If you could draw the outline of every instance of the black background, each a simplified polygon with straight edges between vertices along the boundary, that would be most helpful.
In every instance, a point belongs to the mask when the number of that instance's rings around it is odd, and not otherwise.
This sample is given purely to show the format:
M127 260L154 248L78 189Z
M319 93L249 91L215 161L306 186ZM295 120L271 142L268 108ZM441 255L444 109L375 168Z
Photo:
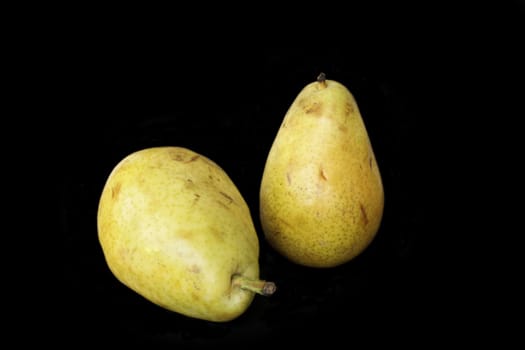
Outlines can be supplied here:
M291 48L224 48L194 49L153 44L137 47L133 41L110 40L77 47L68 53L64 86L73 88L67 92L66 117L61 123L65 144L60 178L59 221L63 237L65 292L64 339L72 345L81 343L155 346L161 347L247 344L274 346L282 340L290 340L298 346L344 342L349 339L403 344L420 338L437 340L452 334L461 334L462 311L450 317L447 297L457 292L456 280L442 269L448 258L439 228L443 213L434 214L441 188L435 179L443 175L442 150L431 140L442 131L443 110L447 108L451 119L455 99L460 95L458 88L476 84L469 79L470 54L462 55L464 40L450 41L452 35L430 30L405 42L401 32L380 31L367 47L322 47L315 45ZM261 277L277 283L278 291L271 297L258 296L242 316L232 322L216 323L193 319L159 308L120 284L109 271L97 239L96 214L99 197L106 179L113 167L129 153L143 148L164 145L188 147L214 160L230 175L249 205L261 244L260 265ZM294 265L275 253L264 241L258 217L258 191L266 156L287 109L301 89L321 73L346 85L355 97L367 128L383 178L385 190L385 209L382 225L374 241L365 252L347 264L331 269L314 269ZM436 327L436 321L445 315L449 321ZM436 263L437 250L442 260Z

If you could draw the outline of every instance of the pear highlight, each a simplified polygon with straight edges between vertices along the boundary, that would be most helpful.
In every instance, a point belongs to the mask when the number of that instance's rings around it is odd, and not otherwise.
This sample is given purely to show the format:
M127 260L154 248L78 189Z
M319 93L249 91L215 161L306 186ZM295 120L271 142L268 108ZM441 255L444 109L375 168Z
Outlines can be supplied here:
M305 266L322 268L338 266L353 259L364 251L372 241L380 227L384 206L384 193L381 175L363 119L353 95L345 86L320 74L317 80L306 85L296 97L286 113L268 154L260 186L260 217L265 238L274 249L293 262Z
M274 293L276 288L274 283L259 279L259 241L246 203L233 182L219 165L203 155L182 147L155 147L137 151L122 159L111 172L104 186L99 203L97 220L99 241L109 268L119 281L148 300L164 308L189 317L218 322L225 322L236 318L246 311L256 294L268 296Z

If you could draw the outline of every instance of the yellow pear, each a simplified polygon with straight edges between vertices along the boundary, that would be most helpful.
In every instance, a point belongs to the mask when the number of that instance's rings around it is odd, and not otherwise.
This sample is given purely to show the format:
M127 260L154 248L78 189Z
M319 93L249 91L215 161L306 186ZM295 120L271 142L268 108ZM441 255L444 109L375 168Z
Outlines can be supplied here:
M114 276L125 285L150 301L166 309L194 318L219 322L229 321L243 314L252 302L255 294L270 295L275 291L275 283L259 280L259 243L248 206L231 179L215 162L200 154L182 147L153 147L131 153L117 164L108 177L100 197L97 220L99 240L107 263Z
M373 240L380 226L383 214L384 196L382 180L367 130L353 95L345 86L335 80L328 80L322 72L317 80L306 85L296 97L286 113L268 154L260 186L260 218L265 237L270 245L292 262L311 267L333 267L347 262L359 255Z

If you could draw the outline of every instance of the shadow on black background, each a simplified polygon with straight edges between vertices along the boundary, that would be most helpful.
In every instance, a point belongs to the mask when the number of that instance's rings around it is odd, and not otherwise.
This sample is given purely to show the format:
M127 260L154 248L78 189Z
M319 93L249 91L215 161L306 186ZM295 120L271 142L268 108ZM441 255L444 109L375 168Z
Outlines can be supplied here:
M70 79L82 88L70 97L70 117L65 123L67 149L75 151L64 155L60 203L60 222L66 251L64 270L67 289L65 324L72 343L110 343L125 345L200 347L206 345L273 345L284 339L303 345L350 339L405 342L421 334L436 332L430 320L440 315L434 280L436 272L430 258L431 242L436 238L433 223L427 221L426 202L436 189L428 188L429 160L425 157L433 122L438 112L428 108L442 72L414 64L423 57L393 53L387 48L372 59L356 57L354 52L328 48L314 52L310 49L264 49L247 52L223 53L210 50L208 59L179 54L175 57L162 55L145 57L119 53L82 58L91 63L73 69ZM236 320L220 324L191 319L159 308L120 284L110 273L97 240L96 211L103 185L112 168L126 155L141 148L170 145L188 147L216 161L231 177L248 203L261 243L260 266L262 278L274 281L278 287L277 293L268 298L257 296L248 310ZM322 71L331 79L344 83L355 96L369 133L383 178L385 190L385 208L383 222L376 238L366 251L352 261L337 268L317 270L294 265L275 253L264 241L258 217L258 190L267 153L287 109L301 89Z

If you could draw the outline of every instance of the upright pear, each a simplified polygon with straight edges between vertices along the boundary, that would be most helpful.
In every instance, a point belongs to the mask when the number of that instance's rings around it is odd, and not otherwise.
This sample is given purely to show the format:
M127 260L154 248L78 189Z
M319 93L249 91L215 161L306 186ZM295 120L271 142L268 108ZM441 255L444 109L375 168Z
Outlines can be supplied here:
M245 312L256 294L271 295L275 290L275 284L259 279L259 243L248 206L235 185L223 169L210 159L189 149L180 147L155 147L137 151L122 159L111 172L104 186L100 199L97 219L99 240L107 263L114 276L122 283L148 300L166 309L191 317L211 321L222 322L232 320Z
M305 266L323 268L336 266L348 262L364 251L374 238L382 220L384 201L383 183L371 142L358 106L351 92L341 83L327 79L321 73L317 80L306 85L296 97L286 113L268 154L260 187L260 218L265 237L272 247L293 262Z

